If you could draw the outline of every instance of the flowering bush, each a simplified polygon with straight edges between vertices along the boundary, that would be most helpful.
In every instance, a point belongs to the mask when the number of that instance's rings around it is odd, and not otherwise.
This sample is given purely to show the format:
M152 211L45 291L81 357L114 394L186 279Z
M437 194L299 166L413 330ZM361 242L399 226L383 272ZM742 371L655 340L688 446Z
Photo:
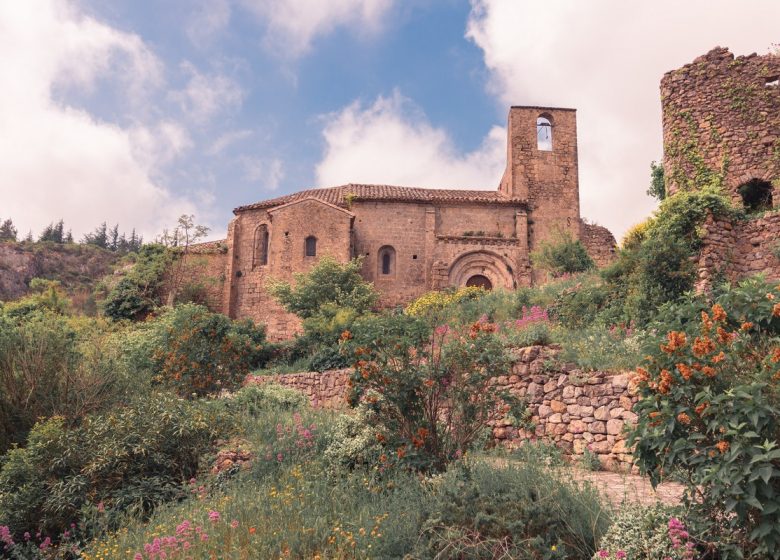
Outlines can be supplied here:
M665 472L680 472L688 484L687 497L696 516L705 523L711 540L718 541L723 554L740 551L780 558L780 509L777 498L780 488L780 396L777 383L780 374L780 286L771 286L759 279L752 279L717 295L714 305L700 312L699 320L684 320L701 310L701 302L694 301L667 312L676 327L651 345L643 368L637 368L637 383L641 398L635 409L640 418L629 440L636 445L635 460L656 484Z
M239 386L251 368L256 367L265 355L265 333L263 327L256 327L250 323L234 323L223 315L209 312L205 307L192 304L184 304L176 307L160 320L156 345L152 357L155 375L154 380L172 388L182 397L200 396Z
M486 433L489 423L502 414L511 414L520 419L524 411L520 401L507 391L498 391L493 384L494 379L509 372L510 360L502 341L496 334L497 325L480 321L462 329L439 325L432 333L424 322L408 316L368 317L356 323L354 335L347 331L342 336L343 350L354 358L354 372L350 380L349 403L354 406L363 400L376 414L376 437L386 445L387 453L382 459L384 463L392 455L415 468L426 470L442 470L450 460L459 457L474 445Z
M694 560L695 556L694 543L683 523L675 514L675 509L659 504L650 507L644 506L625 507L621 510L599 543L599 551L593 556L593 560L609 559L614 560Z

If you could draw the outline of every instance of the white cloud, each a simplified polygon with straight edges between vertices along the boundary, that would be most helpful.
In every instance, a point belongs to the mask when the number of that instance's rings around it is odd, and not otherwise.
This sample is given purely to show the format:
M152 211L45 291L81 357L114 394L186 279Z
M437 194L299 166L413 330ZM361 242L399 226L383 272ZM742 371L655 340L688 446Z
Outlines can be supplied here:
M230 21L231 13L231 8L229 0L202 0L194 11L190 16L186 29L187 34L190 40L195 46L202 47L210 44L215 35L227 27Z
M186 132L173 122L154 123L148 131L140 124L129 130L98 120L87 112L65 104L57 98L56 89L66 87L88 90L104 77L122 81L132 98L160 84L162 65L138 36L120 31L81 14L70 3L54 0L33 0L22 2L0 2L0 11L0 136L0 214L13 219L21 231L32 229L37 233L50 221L62 218L77 236L107 219L127 228L135 227L149 238L181 213L194 211L193 205L175 198L152 178L156 162L170 158L185 148L188 142Z
M323 134L326 144L324 157L317 167L317 184L332 185L347 183L373 183L440 188L496 189L505 166L506 148L506 131L500 127L494 127L477 150L464 154L459 153L445 131L431 125L419 109L415 108L409 100L396 93L389 97L379 97L372 105L365 107L357 101L337 113L328 116Z
M209 120L220 112L233 110L241 106L245 93L238 83L223 74L202 74L192 63L184 62L181 66L182 70L191 77L184 89L170 94L171 99L179 103L180 107L191 119L202 123Z
M717 45L728 46L735 54L766 53L770 43L777 41L777 23L780 19L780 4L774 0L735 2L728 0L659 0L655 2L627 2L623 0L560 0L556 2L519 2L515 0L473 0L467 35L483 50L485 63L493 75L489 88L503 105L545 105L577 108L580 163L580 192L583 214L611 228L618 236L630 225L644 218L655 204L644 194L649 183L649 161L660 159L662 149L659 83L663 73L686 64Z
M315 38L329 33L340 27L348 27L362 34L372 34L381 29L383 20L395 0L239 0L244 7L267 23L266 44L276 52L294 57L307 51Z
M245 180L255 183L259 183L262 189L268 191L275 191L279 186L281 181L284 177L284 166L282 160L275 158L268 159L264 158L243 156L240 160L244 171L243 175Z
M244 129L242 130L235 130L226 132L219 136L206 151L207 154L212 156L220 154L229 147L234 144L250 137L255 133L252 130Z

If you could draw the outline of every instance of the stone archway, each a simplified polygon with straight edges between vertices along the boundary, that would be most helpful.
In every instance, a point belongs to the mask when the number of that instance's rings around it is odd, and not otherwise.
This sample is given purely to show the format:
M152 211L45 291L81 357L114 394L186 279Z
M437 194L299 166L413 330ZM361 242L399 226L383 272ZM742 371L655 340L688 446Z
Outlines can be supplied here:
M479 287L484 289L488 291L492 290L492 283L485 275L477 274L470 277L466 282L466 287Z
M448 274L448 283L452 286L461 287L470 285L484 287L488 289L502 288L507 289L514 289L516 284L509 262L503 257L490 251L479 250L463 254L458 257L450 268Z

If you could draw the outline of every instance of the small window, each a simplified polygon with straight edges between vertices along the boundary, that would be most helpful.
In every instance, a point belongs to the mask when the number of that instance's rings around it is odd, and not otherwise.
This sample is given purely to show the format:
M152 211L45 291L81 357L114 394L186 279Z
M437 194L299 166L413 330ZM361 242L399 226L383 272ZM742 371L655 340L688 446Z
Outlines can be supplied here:
M378 263L380 276L387 276L395 274L395 249L391 246L385 246L380 249L378 255Z
M765 87L780 87L780 76L772 76L774 77L769 77L765 79Z
M255 231L253 262L253 266L264 266L268 264L269 233L268 224L261 224Z
M742 198L745 210L749 213L767 210L773 208L772 187L771 183L757 179L753 179L738 187L738 192Z
M313 236L308 236L305 240L305 256L312 257L316 256L317 248L317 238Z
M536 122L537 134L537 149L543 151L552 151L552 124L550 118L544 115L538 117Z

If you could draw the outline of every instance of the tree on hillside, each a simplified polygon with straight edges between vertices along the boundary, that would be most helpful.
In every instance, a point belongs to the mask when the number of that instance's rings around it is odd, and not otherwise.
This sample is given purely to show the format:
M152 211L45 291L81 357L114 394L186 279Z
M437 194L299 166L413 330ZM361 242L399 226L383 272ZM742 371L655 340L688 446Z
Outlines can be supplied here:
M52 242L61 244L65 242L64 224L64 220L60 219L57 223L52 222L46 227L41 234L38 240L40 242Z
M195 224L194 215L184 215L179 217L176 227L170 231L165 229L157 242L176 250L177 258L170 270L169 277L169 287L166 305L172 306L186 278L191 275L192 263L188 262L188 258L190 251L190 246L200 241L208 234L209 230L207 226Z
M93 232L85 234L82 240L83 244L93 245L104 249L108 249L108 237L107 224L105 221L97 227Z
M660 201L664 200L666 197L666 191L664 175L664 169L662 164L654 161L651 164L651 184L647 191L646 191L648 195L653 197Z
M0 225L0 242L17 241L17 236L18 232L11 219L10 218L3 221Z

